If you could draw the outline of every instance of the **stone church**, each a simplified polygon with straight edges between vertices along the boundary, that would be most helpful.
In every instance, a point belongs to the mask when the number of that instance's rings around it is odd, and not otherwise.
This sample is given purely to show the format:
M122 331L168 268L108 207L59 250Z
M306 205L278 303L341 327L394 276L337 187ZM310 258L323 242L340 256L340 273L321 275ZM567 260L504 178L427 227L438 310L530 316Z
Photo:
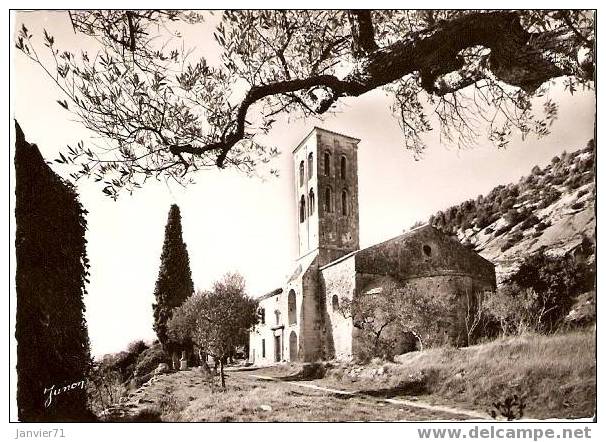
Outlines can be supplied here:
M293 151L295 195L297 202L299 256L294 271L283 286L259 298L261 322L250 332L249 357L251 363L262 365L283 361L312 361L336 358L347 359L356 355L356 335L352 319L340 313L339 304L345 299L367 294L380 295L382 287L387 283L411 286L453 299L453 312L445 312L453 324L445 333L460 334L465 321L461 311L462 293L495 289L494 265L452 238L428 225L419 227L399 236L364 249L359 249L359 227L357 149L361 140L316 127L300 143ZM450 336L451 340L458 340L461 336Z

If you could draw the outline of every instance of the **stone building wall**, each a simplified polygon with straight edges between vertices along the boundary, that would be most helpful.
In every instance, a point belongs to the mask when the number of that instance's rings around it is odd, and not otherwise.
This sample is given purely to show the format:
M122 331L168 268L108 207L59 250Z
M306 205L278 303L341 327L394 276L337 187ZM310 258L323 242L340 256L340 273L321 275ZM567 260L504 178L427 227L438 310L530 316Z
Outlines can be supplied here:
M320 242L321 246L319 266L325 265L359 248L359 217L358 194L357 145L358 140L332 132L319 129L317 130L318 186L321 198L318 206ZM332 197L330 211L327 207L325 193L327 188L331 189ZM344 216L342 205L342 191L347 193L346 203L347 209ZM327 174L324 165L324 157L327 152L330 158L330 166ZM341 158L345 158L345 176L341 172Z
M344 300L351 301L356 291L355 255L351 255L336 263L328 265L320 270L321 288L323 292L323 303L325 319L323 338L323 345L326 358L347 359L351 357L353 351L352 346L353 322L350 316L343 314L339 309L343 304Z
M356 271L360 273L395 276L400 280L405 280L416 277L440 275L468 275L492 285L496 285L494 269L494 265L473 251L461 245L458 241L447 236L431 226L426 225L395 238L359 251L356 256Z

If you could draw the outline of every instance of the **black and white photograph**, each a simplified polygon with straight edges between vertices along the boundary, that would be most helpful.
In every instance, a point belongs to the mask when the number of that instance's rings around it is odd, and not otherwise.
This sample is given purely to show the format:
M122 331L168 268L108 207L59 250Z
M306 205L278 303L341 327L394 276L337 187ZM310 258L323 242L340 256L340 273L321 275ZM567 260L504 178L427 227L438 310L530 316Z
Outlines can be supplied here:
M433 434L437 422L456 428L532 430L552 421L552 438L590 439L597 417L597 94L596 9L263 9L10 9L10 92L8 169L9 229L8 366L10 439L38 438L40 429L53 429L55 439L80 422L93 434L117 423L402 422L412 439L474 438L473 434ZM169 437L194 437L200 426L173 426ZM138 426L120 425L120 430L136 436ZM236 426L236 430L254 433L261 426Z

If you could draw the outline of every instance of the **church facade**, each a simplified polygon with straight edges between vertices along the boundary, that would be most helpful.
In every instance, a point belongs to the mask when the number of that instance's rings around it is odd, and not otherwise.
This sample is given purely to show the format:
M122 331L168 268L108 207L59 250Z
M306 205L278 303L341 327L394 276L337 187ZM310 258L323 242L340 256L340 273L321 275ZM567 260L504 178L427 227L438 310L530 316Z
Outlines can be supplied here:
M428 225L422 226L397 237L364 249L359 249L359 228L357 150L361 140L315 127L293 151L295 197L297 202L299 256L293 273L281 287L259 298L260 323L250 332L249 360L256 365L265 365L283 361L313 361L329 359L348 359L356 355L356 333L352 318L342 314L339 306L344 300L367 294L380 295L387 283L428 291L434 295L448 297L453 310L445 313L446 331L449 341L461 342L464 325L462 302L465 293L494 290L496 282L493 264L463 246L457 241Z

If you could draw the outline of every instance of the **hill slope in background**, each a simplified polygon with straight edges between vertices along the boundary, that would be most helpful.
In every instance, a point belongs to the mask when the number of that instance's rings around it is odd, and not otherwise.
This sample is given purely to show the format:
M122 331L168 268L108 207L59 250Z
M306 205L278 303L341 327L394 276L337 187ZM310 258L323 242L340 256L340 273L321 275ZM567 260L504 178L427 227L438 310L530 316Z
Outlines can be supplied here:
M461 242L495 264L498 281L501 281L517 269L522 260L542 248L549 254L559 256L570 253L590 261L594 260L595 226L595 144L591 139L585 148L571 153L564 152L552 159L550 164L543 168L535 166L529 175L521 178L518 183L497 186L486 196L480 195L476 198L438 212L430 217L429 223L448 234L456 235Z

